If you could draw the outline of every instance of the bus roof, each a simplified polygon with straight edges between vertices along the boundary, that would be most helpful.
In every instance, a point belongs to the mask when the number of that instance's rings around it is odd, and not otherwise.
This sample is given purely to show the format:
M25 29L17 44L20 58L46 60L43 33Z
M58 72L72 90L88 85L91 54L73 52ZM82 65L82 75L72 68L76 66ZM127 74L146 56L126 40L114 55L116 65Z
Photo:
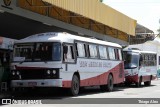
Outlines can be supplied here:
M123 51L134 52L139 53L143 53L141 54L145 53L154 54L158 54L156 52L150 51L144 51L136 49L126 48L124 49L123 50Z
M121 46L120 45L116 43L108 42L100 40L90 38L78 36L63 32L50 32L46 33L43 33L32 35L23 39L22 39L15 43L24 43L39 42L59 42L64 43L62 42L70 43L74 43L75 40L80 41L92 43L94 43L98 44L111 46L121 48Z

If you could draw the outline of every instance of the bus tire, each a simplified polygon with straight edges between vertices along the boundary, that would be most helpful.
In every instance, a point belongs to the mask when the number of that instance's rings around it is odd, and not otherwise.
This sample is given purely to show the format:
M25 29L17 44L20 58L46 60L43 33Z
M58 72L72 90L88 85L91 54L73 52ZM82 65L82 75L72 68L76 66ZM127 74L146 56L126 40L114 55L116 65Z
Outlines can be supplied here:
M146 86L150 86L151 84L151 80L149 81L144 82L145 87Z
M24 92L24 88L20 87L13 87L15 88L11 88L11 94L12 96L16 96L22 94Z
M124 82L125 86L129 87L131 84L130 82L125 82L125 84Z
M111 92L112 90L113 92L114 85L113 76L110 74L109 73L107 84L107 91Z
M107 91L107 85L100 85L101 92L102 91Z
M73 75L71 84L70 93L72 96L77 96L79 94L80 86L80 81L77 75Z
M142 77L140 77L139 81L135 83L136 85L136 87L140 87L142 82Z
M151 84L152 76L151 76L149 81L144 82L145 87L146 86L150 86Z

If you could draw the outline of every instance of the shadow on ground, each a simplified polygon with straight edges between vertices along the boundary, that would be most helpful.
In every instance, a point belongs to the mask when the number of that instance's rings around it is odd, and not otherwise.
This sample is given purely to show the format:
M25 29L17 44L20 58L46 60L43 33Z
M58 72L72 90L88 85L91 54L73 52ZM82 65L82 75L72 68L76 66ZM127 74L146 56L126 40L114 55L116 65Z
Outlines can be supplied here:
M48 100L60 99L58 100L63 99L73 98L71 97L67 89L57 88L47 88L49 89L43 88L37 88L33 89L25 90L18 91L13 93L14 92L9 92L5 94L7 95L3 97L3 99L7 99L7 98L11 99L28 100L45 100L50 99ZM80 90L80 92L78 96L83 96L95 94L106 93L110 93L108 92L101 91L99 87L97 86L95 87L86 87ZM120 85L116 85L114 88L113 92L122 91L124 91L124 89L131 88L138 88L134 85L126 86L122 84ZM147 86L141 85L143 86L139 87L140 88L144 88ZM148 87L152 87L156 85L150 85L152 86L148 86Z

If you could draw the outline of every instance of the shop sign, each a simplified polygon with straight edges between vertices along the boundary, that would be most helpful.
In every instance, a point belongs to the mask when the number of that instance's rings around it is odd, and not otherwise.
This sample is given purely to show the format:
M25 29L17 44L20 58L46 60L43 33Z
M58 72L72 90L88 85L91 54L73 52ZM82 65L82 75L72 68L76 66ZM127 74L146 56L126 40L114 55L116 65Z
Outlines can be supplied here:
M13 48L14 40L9 38L1 37L0 38L0 49L11 49L12 51Z
M3 1L5 5L6 6L10 6L12 0L3 0Z
M3 37L0 37L0 45L2 45L3 41Z

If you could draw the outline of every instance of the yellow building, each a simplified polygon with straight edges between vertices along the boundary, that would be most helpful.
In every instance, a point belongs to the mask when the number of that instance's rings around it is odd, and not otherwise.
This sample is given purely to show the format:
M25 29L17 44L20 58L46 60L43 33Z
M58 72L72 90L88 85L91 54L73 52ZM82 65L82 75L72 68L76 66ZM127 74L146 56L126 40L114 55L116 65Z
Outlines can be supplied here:
M136 20L133 19L102 3L101 0L14 0L16 1L8 0L0 1L1 6L0 10L16 15L21 16L25 18L40 22L41 22L46 25L41 27L46 27L47 31L45 29L44 32L51 31L51 26L55 26L69 31L87 36L92 36L101 39L122 44L124 43L126 46L129 41L129 37L135 35ZM31 21L26 23L26 25L28 29L32 29L30 31L26 31L28 34L41 33L43 29L38 32L37 30L37 26L41 26L37 24L35 27ZM24 33L20 31L20 36L23 37ZM47 24L50 27L48 31ZM21 31L25 30L20 27ZM9 21L13 21L8 17ZM22 22L19 26L23 26ZM28 33L28 32L32 32L33 33ZM3 2L7 1L7 3ZM36 32L34 32L34 28ZM7 18L4 19L7 20ZM121 42L116 42L119 41Z

